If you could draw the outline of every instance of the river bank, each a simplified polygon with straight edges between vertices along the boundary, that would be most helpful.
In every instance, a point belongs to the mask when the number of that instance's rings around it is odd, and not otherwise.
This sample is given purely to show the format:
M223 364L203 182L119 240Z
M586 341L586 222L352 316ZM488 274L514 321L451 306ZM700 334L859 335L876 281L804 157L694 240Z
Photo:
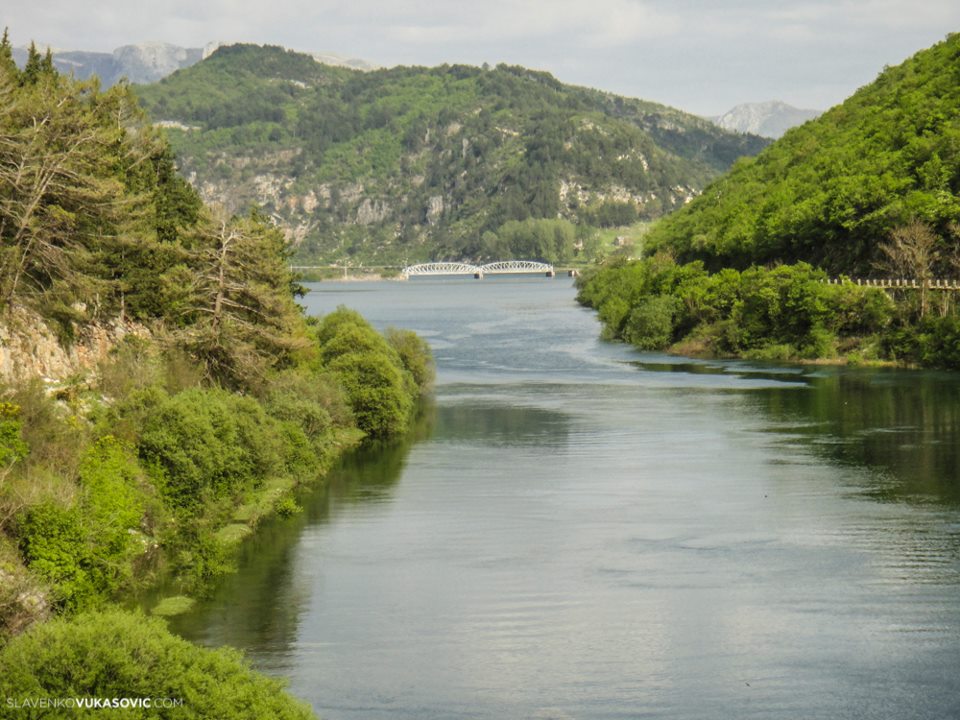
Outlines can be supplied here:
M626 342L641 350L669 350L692 354L766 361L867 364L960 368L960 320L952 290L930 291L930 298L911 288L893 290L846 281L829 283L826 273L805 263L708 272L701 261L678 265L670 256L662 255L633 262L619 261L598 267L577 280L578 301L598 311L604 338Z

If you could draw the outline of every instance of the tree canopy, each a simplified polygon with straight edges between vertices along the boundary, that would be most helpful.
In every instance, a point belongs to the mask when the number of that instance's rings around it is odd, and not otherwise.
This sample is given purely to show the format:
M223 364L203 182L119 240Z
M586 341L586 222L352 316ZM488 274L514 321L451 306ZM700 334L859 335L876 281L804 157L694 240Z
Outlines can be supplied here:
M728 174L708 186L701 196L657 225L648 236L649 249L668 248L684 260L701 259L714 268L725 265L744 267L752 263L807 261L835 273L864 274L873 272L883 256L880 246L896 228L918 221L927 225L946 243L955 243L949 228L960 219L960 34L951 34L944 41L883 72L875 81L816 119L792 130L755 158L739 160Z

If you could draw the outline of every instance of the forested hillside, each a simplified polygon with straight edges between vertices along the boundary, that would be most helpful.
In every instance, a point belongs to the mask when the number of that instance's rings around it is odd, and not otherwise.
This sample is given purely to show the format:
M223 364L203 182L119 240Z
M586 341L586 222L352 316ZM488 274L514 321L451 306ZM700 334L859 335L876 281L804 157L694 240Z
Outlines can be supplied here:
M882 73L877 80L819 118L791 131L756 158L744 159L686 207L660 221L647 235L646 260L609 263L580 278L580 301L598 309L607 337L625 340L642 348L784 360L841 358L960 368L960 315L956 282L944 282L960 275L960 35L950 35L947 40ZM830 275L908 279L913 287L882 290L845 279L839 284L827 283Z
M816 119L790 131L756 158L743 159L684 209L664 219L650 234L650 247L667 247L684 259L702 259L711 266L805 260L835 273L864 274L875 272L882 255L879 248L893 229L915 220L928 224L940 238L950 238L950 225L960 220L960 35L955 34L895 67L885 69L876 81Z
M382 336L354 312L343 308L320 319L306 319L294 300L302 290L290 272L288 247L282 233L254 209L235 216L204 204L174 169L171 150L146 117L127 86L101 92L95 82L78 82L57 74L50 59L32 50L22 72L14 64L6 34L0 46L0 402L0 694L9 699L90 696L180 697L189 700L191 717L310 717L308 709L279 693L279 683L256 677L235 654L202 650L172 638L160 624L102 609L130 598L164 576L192 595L229 569L237 543L266 515L295 513L294 488L320 479L338 455L364 438L391 438L406 431L432 378L430 350L416 334L395 329ZM101 356L89 356L57 377L44 377L33 368L41 339L55 334L59 350L83 345L91 334L110 339ZM205 687L213 677L223 696L211 697Z
M570 260L577 240L589 239L586 228L614 226L657 217L686 203L739 156L756 153L768 143L764 139L725 132L705 120L656 104L562 84L549 75L517 67L396 68L365 73L317 64L311 57L272 47L241 45L221 48L205 61L139 90L150 115L166 124L183 173L205 198L260 203L292 232L300 259L389 262L444 257L491 258L509 250L500 236L505 223L559 218L580 226L578 238L564 225L567 240L556 247L523 247L515 226L508 226L509 244L550 261Z

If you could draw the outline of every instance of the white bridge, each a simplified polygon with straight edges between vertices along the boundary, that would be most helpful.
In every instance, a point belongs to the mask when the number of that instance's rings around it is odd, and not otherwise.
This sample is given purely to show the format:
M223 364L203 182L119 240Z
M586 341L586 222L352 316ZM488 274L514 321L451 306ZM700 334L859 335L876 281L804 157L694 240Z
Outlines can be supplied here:
M423 276L458 275L471 275L479 279L486 275L503 274L529 274L536 273L551 277L555 274L553 266L545 263L522 260L507 260L494 262L478 266L462 262L436 262L413 265L403 269L402 273L404 277Z

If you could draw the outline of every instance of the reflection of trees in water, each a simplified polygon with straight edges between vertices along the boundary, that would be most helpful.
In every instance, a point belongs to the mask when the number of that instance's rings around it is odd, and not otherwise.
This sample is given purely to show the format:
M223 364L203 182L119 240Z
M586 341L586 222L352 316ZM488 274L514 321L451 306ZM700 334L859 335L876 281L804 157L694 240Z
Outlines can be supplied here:
M372 444L350 453L337 464L323 484L303 491L297 500L306 511L288 519L274 518L262 523L241 548L238 560L239 571L226 577L193 612L171 619L170 629L189 639L211 646L229 645L243 649L285 656L296 639L300 616L309 599L311 589L303 584L303 576L296 571L295 555L303 532L308 526L327 521L344 504L386 500L398 480L411 447L430 436L436 413L433 403L425 403L409 433L397 442ZM268 657L255 657L257 667L268 671L276 664Z
M171 618L170 629L188 639L210 646L230 645L241 649L286 648L295 640L299 614L307 599L307 593L293 582L293 553L305 520L301 516L287 520L276 519L265 522L243 543L238 560L239 572L225 576L206 598L202 599L194 610L184 615ZM262 669L269 669L269 661Z
M338 504L350 504L386 500L400 477L412 446L432 436L438 410L432 400L426 400L422 405L410 430L404 437L397 440L371 442L344 457L328 475L326 483L327 491L322 493L312 493L300 502L307 511L306 515L311 523L327 520Z
M757 393L761 407L777 421L792 425L789 431L807 439L817 452L838 462L881 470L872 474L870 493L880 500L929 500L960 504L960 379L947 374L895 371L840 371L829 372L811 379L810 389L771 389Z

